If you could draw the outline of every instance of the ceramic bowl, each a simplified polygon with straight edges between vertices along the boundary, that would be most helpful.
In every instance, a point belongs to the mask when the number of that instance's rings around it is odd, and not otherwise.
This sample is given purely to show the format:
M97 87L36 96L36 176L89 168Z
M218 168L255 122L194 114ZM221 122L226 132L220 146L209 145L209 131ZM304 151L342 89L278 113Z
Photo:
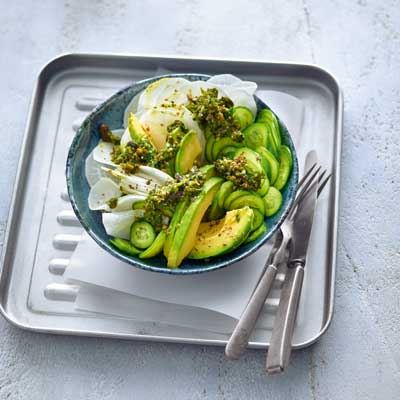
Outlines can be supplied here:
M135 267L150 271L181 275L207 272L231 265L244 259L265 244L276 231L284 220L294 199L298 177L298 164L295 149L290 134L281 120L282 142L290 148L293 156L293 168L289 179L282 192L283 198L283 204L278 213L265 219L268 228L267 232L256 240L240 247L228 254L218 257L211 258L206 261L185 259L179 269L169 269L166 265L166 259L162 256L144 260L124 254L109 244L109 237L104 229L100 211L91 211L88 206L88 196L90 188L85 176L85 161L87 157L99 141L98 125L105 123L112 129L117 129L122 127L123 116L125 108L134 96L143 90L151 83L162 78L158 76L138 82L126 88L122 89L96 108L83 122L74 138L69 150L66 168L66 177L69 196L74 210L80 222L86 231L99 246L115 257ZM192 81L197 80L207 80L209 76L201 74L170 74L163 77L182 77ZM256 97L258 109L269 107Z

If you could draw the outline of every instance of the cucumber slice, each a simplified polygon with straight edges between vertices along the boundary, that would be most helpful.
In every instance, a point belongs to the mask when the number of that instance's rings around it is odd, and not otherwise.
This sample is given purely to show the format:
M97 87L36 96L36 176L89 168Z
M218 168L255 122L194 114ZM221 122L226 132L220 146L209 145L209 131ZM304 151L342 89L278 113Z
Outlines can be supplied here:
M163 249L167 235L165 230L161 230L151 245L145 250L139 254L139 258L141 259L145 259L154 257L161 253Z
M242 144L238 142L233 141L230 137L222 137L224 138L216 139L215 141L212 148L212 160L216 160L220 154L221 151L226 147L232 147L237 148L242 147Z
M167 171L170 176L174 177L176 172L175 169L175 159L171 159L170 161L169 159Z
M175 233L176 229L184 214L189 205L188 200L185 199L178 203L168 228L167 231L167 235L163 250L165 257L168 257L169 251L171 247Z
M233 192L226 198L226 199L224 202L224 207L226 210L230 210L231 203L238 198L245 195L252 194L248 191L242 190L238 190Z
M246 159L246 170L256 173L266 174L261 164L261 158L258 153L257 153L249 148L245 147L240 147L242 148L237 149L235 153L235 158L241 155L243 155Z
M256 121L257 122L263 123L270 126L272 134L277 147L278 149L281 145L281 137L279 121L275 115L271 110L267 109L264 109L259 112Z
M293 162L292 155L290 150L287 146L283 145L280 148L280 161L278 175L273 185L276 189L281 190L285 185L290 175L292 168Z
M205 180L207 180L217 175L216 169L215 169L214 165L210 164L209 164L202 166L200 169L201 172L205 174Z
M145 249L149 247L153 242L156 236L155 231L152 225L146 221L142 220L140 221L136 221L132 224L130 232L130 240L132 244L136 247L140 249Z
M183 138L176 156L175 165L175 171L180 174L184 174L188 172L192 167L195 161L200 155L202 151L202 147L197 135L196 131L189 131Z
M260 225L256 230L252 231L244 243L246 243L245 244L253 241L257 239L261 236L267 231L267 227L265 223L264 223Z
M237 106L232 109L232 115L234 119L238 122L240 126L240 130L242 131L254 122L254 117L250 109L246 107L242 106Z
M267 195L263 198L265 206L265 215L269 217L277 213L278 211L281 207L283 200L281 192L273 186L269 188Z
M218 199L218 205L221 209L222 208L224 207L224 203L227 198L233 191L233 184L231 181L227 181L223 183L220 188L217 195Z
M124 239L118 238L114 238L109 241L114 247L115 247L122 252L132 256L137 256L141 251L141 250L132 245L129 241Z
M205 149L205 157L208 162L213 162L212 153L213 146L215 142L215 137L212 135L210 135L207 139Z
M256 230L264 221L264 213L261 213L258 209L254 209L253 207L253 216L252 231Z
M233 159L235 155L237 148L232 146L226 146L220 151L219 156L220 157L226 157L230 159Z
M265 177L262 182L261 186L256 192L258 195L262 197L266 195L269 189L270 185L268 177Z
M132 204L132 208L133 210L144 209L145 201L146 200L141 200Z
M259 210L263 215L265 212L265 205L263 199L257 195L256 194L248 193L247 195L241 196L234 200L230 203L230 210L239 209L244 207L247 206L251 208Z
M265 124L261 123L253 123L243 131L243 135L245 140L245 145L251 149L255 149L260 146L267 147L268 143L269 129Z
M271 129L269 128L268 128L269 130L267 144L266 148L278 159L279 159L279 147L273 134Z
M263 147L258 147L256 150L259 155L263 159L268 163L268 167L267 174L271 184L273 184L275 181L278 175L279 167L279 163L276 159L272 153Z
M219 193L219 191L215 196L207 213L208 220L211 221L217 220L223 217L225 213L225 210L219 206L219 200L218 202Z

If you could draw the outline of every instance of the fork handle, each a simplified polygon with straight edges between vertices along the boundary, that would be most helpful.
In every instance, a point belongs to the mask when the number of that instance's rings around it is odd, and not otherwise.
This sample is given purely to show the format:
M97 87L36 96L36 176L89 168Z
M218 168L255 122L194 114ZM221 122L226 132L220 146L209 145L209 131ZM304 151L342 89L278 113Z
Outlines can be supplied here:
M268 265L241 316L225 348L225 355L230 359L238 359L245 350L248 344L249 338L252 332L273 284L277 271L276 266L272 264Z
M283 372L288 365L292 348L292 339L297 313L301 292L304 274L304 266L301 262L297 262L288 268L282 290L278 311L275 319L274 326L268 351L266 363L266 370L268 374L274 374Z

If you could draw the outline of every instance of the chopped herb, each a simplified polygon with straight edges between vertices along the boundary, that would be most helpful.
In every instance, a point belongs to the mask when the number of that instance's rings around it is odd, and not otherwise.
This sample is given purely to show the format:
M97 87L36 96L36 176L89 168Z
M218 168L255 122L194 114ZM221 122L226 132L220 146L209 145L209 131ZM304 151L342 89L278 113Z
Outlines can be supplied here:
M111 198L107 203L110 208L112 209L116 208L118 200L118 198Z
M155 157L155 150L153 146L148 142L143 139L137 142L129 141L125 146L117 145L114 146L111 156L112 161L116 164L120 166L123 171L128 174L132 174L136 172L137 168L141 165L148 165L153 166Z
M120 142L120 138L112 133L112 132L106 124L101 124L99 127L99 131L101 138L104 142L110 142L114 144L119 144Z
M205 179L205 175L198 168L194 168L186 174L182 175L176 174L175 179L162 186L155 189L150 192L144 203L145 217L156 229L160 229L163 223L163 216L171 217L172 216L179 201L185 198L192 199L201 192Z
M189 131L182 122L178 120L176 120L167 127L168 134L167 135L165 147L156 155L155 160L155 167L163 170L169 171L169 163L175 160L176 155L183 137Z
M247 163L246 159L243 155L239 155L239 156L232 160L228 158L224 157L215 161L214 165L219 175L229 181L233 183L235 189L252 190L256 191L261 187L262 179L263 177L261 173L254 172L246 168Z
M227 97L222 97L218 98L218 89L215 88L205 89L201 89L201 94L196 97L188 96L189 103L186 107L192 112L194 120L198 122L204 130L206 130L210 132L217 138L228 136L232 138L235 141L239 142L243 141L243 136L240 130L240 125L233 117L231 111L233 104L232 100Z

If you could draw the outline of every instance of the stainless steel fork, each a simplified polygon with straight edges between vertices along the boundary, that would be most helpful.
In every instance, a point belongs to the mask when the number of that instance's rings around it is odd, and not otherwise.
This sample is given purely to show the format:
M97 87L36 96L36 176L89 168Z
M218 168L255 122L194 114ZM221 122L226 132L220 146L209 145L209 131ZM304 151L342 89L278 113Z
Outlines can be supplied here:
M298 184L297 190L298 194L286 218L277 234L272 251L266 263L265 268L257 285L232 334L226 346L225 351L226 356L230 359L238 359L245 350L248 344L249 338L252 332L270 291L272 287L279 265L285 260L288 243L290 239L289 229L288 228L295 214L298 205L303 200L315 179L318 179L318 197L330 178L330 175L325 178L326 170L321 173L321 167L317 165L317 154L313 151L307 155L306 162L305 174Z

